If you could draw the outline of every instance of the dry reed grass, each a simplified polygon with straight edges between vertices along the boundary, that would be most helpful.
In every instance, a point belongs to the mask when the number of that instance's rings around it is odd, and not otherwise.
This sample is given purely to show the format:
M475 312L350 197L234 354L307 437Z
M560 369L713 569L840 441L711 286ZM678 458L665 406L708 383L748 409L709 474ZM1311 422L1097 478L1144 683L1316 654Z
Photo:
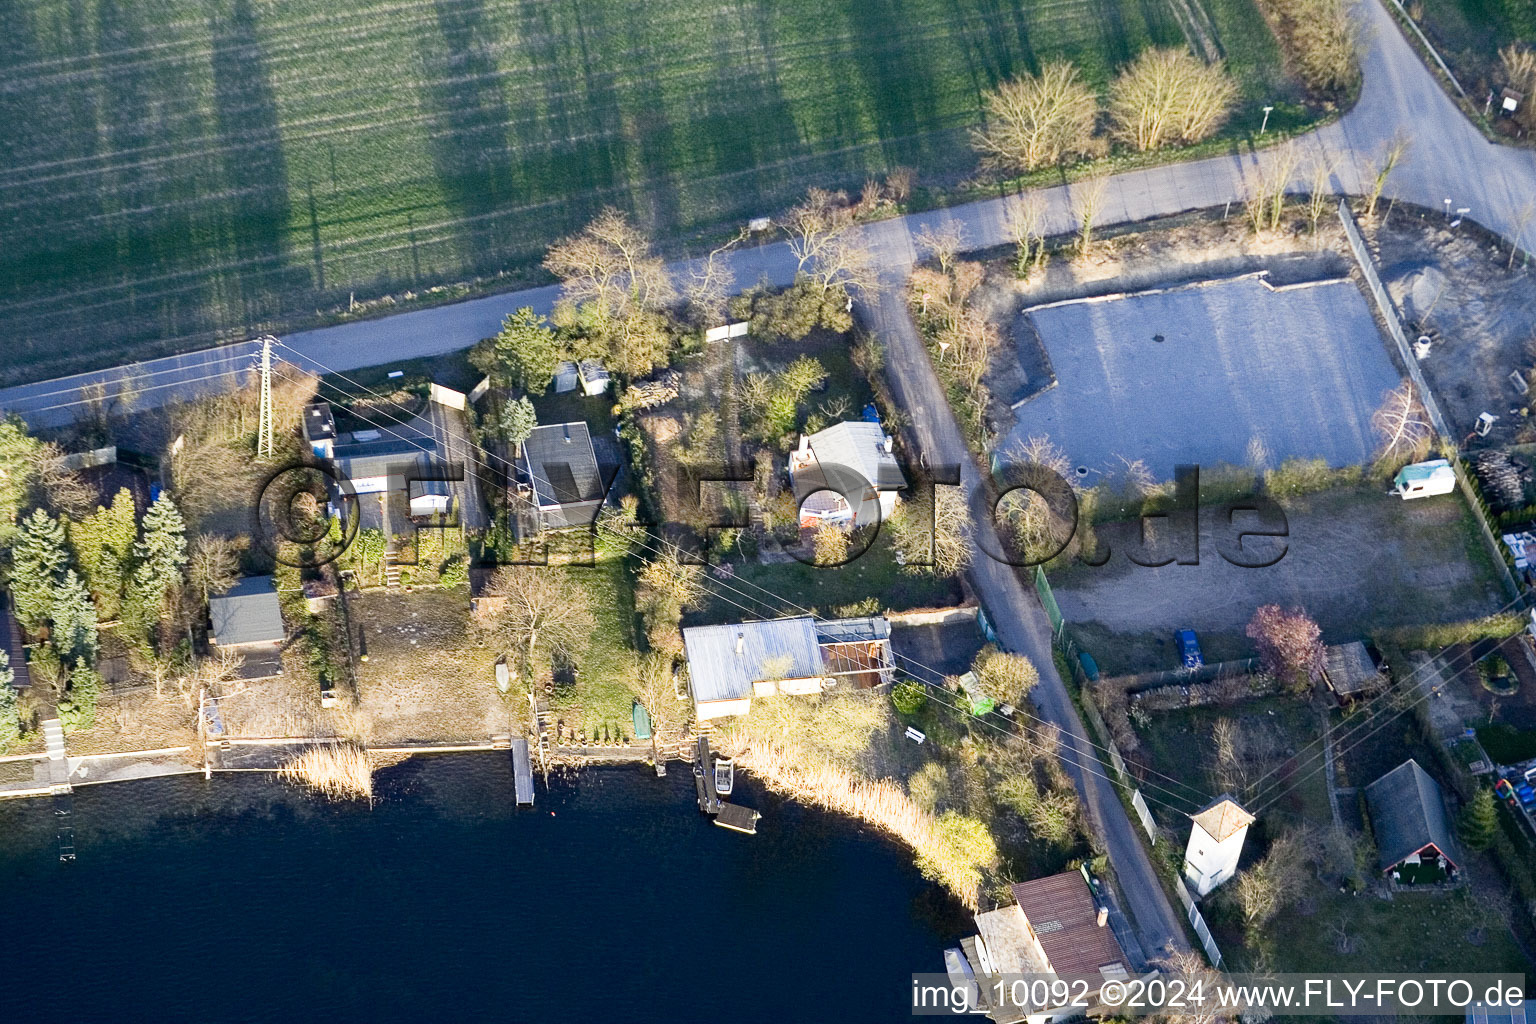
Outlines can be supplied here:
M339 744L324 744L307 748L280 770L281 777L289 781L305 785L331 800L358 798L372 801L373 789L373 764L367 751L355 746Z
M924 875L946 886L971 910L978 910L985 872L995 866L996 851L989 841L982 844L957 841L957 830L918 806L900 783L888 777L871 777L881 768L875 740L887 725L888 713L877 695L835 695L815 702L788 698L757 700L750 715L728 721L715 736L720 747L736 757L741 766L773 787L804 802L858 818L891 833L917 853L917 864Z

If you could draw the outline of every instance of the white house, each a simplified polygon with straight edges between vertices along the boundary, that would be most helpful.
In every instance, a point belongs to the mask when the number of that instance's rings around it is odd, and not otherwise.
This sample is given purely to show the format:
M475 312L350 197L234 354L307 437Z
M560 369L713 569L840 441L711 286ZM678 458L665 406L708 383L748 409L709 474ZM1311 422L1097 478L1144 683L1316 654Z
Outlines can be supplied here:
M1254 816L1241 808L1229 795L1225 795L1192 817L1193 826L1186 850L1183 875L1197 897L1202 897L1235 875L1249 825L1255 820Z
M892 516L899 499L898 491L907 485L893 452L893 442L878 422L846 421L801 438L800 447L789 456L789 469L794 492L801 502L800 526L813 529L823 524L874 525Z

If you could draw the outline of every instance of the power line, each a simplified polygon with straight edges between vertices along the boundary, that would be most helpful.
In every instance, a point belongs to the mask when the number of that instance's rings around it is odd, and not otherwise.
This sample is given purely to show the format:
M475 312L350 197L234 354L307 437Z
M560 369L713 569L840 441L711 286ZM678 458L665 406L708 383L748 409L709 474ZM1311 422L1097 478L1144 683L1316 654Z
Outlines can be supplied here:
M1206 800L1206 796L1187 784L1149 769L1144 769L1152 774L1157 775L1186 788L1198 796L1200 800L1193 800L1188 796L1176 793L1159 785L1143 780L1143 784L1150 789L1164 794L1169 801L1178 801L1199 806ZM413 444L424 451L428 450L419 438L410 438L369 418L369 416L354 410L354 415L382 429L400 439ZM340 373L330 370L315 359L316 365L330 373L337 376L363 391L376 397L383 397L375 391ZM706 574L706 578L714 586L730 590L738 596L749 601L754 600L751 596L736 588L728 586ZM1113 780L1076 761L1063 756L1062 759L1075 767L1113 783ZM942 678L943 674L910 658L901 655L903 661L916 665L931 676ZM903 669L896 669L931 691L935 685L928 680L917 677L914 673ZM1086 737L1072 736L1074 748L1079 741L1086 743L1091 749L1104 750L1107 754L1107 749L1095 744ZM1020 711L1026 718L1052 728L1060 730L1055 724L1028 713ZM741 610L754 615L762 613L729 598L724 598L731 604ZM509 468L516 468L504 458L496 454L482 451L483 454ZM666 557L669 553L651 545L640 542L640 546L654 554ZM684 551L680 546L659 538L659 542L673 547L671 558ZM407 422L397 417L385 414L386 418L400 426L408 426ZM740 581L745 582L766 594L779 600L783 600L765 589L747 581ZM782 611L763 601L756 599L761 604L769 608L771 614L782 614ZM467 460L484 467L486 463L470 454ZM808 610L796 605L792 602L785 602L793 609L809 614ZM346 394L337 385L327 384L339 394ZM457 451L450 445L446 445L452 455ZM810 616L818 621L824 621L818 616ZM634 542L634 537L625 536L627 540Z

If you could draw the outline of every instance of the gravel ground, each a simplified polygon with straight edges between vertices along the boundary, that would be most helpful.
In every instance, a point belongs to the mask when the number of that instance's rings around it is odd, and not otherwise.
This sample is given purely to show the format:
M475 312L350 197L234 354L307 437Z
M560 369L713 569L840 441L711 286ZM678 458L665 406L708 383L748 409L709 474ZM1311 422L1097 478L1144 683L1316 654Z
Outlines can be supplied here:
M1337 466L1368 460L1375 444L1369 422L1372 411L1399 379L1361 292L1346 280L1273 291L1251 276L1113 299L1076 302L1037 309L1028 314L1043 337L1060 385L1022 406L1002 448L1043 433L1065 449L1074 464L1089 467L1088 484L1122 464L1119 459L1143 459L1157 478L1170 479L1175 463L1246 463L1250 441L1259 438L1275 462L1290 457L1322 457Z
M1462 501L1454 495L1406 502L1369 489L1340 490L1283 500L1289 531L1286 554L1269 568L1238 568L1219 556L1212 534L1221 517L1215 508L1202 509L1203 533L1199 565L1149 568L1130 564L1113 530L1099 530L1116 554L1101 569L1078 565L1050 574L1060 608L1069 623L1097 622L1111 633L1171 632L1179 628L1240 634L1258 604L1302 605L1320 623L1329 642L1359 638L1367 629L1410 623L1459 620L1493 612L1504 600Z

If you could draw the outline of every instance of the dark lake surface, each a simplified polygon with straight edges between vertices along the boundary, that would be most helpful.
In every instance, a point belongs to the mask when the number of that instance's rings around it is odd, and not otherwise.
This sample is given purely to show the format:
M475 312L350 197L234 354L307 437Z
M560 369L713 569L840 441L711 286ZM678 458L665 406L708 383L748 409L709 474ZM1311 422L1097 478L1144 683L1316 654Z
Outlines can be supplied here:
M756 837L722 830L697 813L687 772L657 780L648 770L596 769L539 788L537 809L513 810L510 765L498 754L418 758L380 773L376 806L324 803L262 775L191 777L83 787L74 794L76 862L59 864L49 800L0 801L0 905L9 937L0 951L0 981L13 997L6 1020L438 1020L700 1022L896 1021L907 1018L911 972L942 970L942 951L966 926L958 905L916 873L905 850L854 822L777 798L738 775L736 800L765 812Z

